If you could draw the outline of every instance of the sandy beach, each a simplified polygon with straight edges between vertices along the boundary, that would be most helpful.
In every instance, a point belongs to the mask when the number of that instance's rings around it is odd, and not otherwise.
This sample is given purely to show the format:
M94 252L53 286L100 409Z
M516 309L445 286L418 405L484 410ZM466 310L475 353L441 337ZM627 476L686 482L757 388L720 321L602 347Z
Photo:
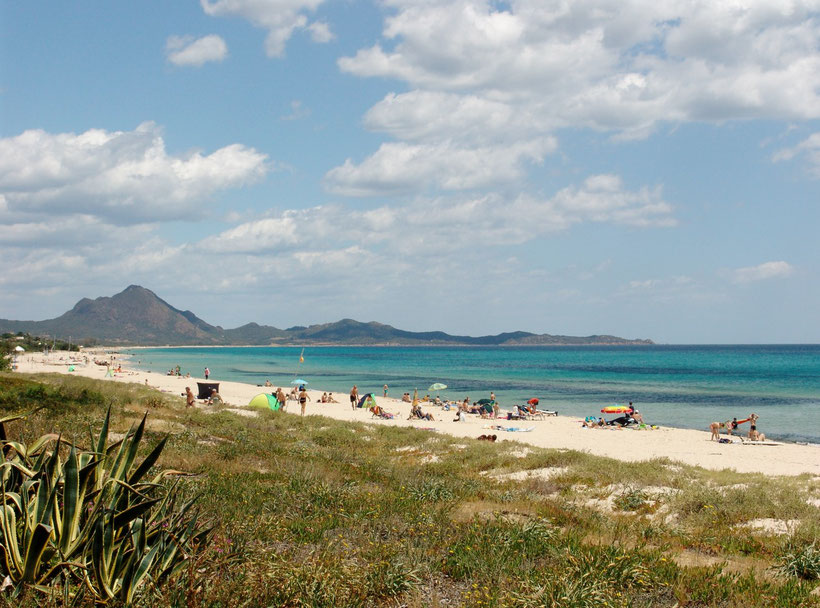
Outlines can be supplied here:
M663 427L649 430L606 428L584 428L577 417L553 416L534 421L484 419L469 414L463 422L454 422L455 413L427 403L422 404L423 411L434 415L435 421L407 420L411 405L398 399L374 395L379 406L396 416L390 421L373 417L369 411L351 408L347 394L334 394L338 403L320 403L322 389L310 388L308 392L311 400L307 404L306 415L321 415L343 420L429 429L459 437L477 437L483 434L495 434L499 441L515 441L521 443L523 451L528 446L575 450L628 461L642 461L661 458L714 470L731 469L743 473L762 473L768 475L797 475L805 473L820 476L820 445L811 445L770 442L762 444L738 440L723 444L711 441L708 430L701 431ZM66 353L52 353L48 358L39 353L22 355L17 358L17 372L54 372L79 375L107 381L139 383L178 397L180 406L186 404L183 395L187 385L197 392L197 382L205 382L204 378L186 378L132 370L125 359L121 359L122 371L106 377L107 368L93 363L94 353L89 351L82 356L73 355L73 362ZM196 407L214 411L226 409L240 415L255 416L257 409L246 406L255 395L276 389L234 382L226 382L212 376L207 382L217 382L225 405L216 407L197 402ZM287 401L287 414L299 415L299 402ZM509 428L532 429L527 431L508 431ZM282 387L287 393L291 387Z

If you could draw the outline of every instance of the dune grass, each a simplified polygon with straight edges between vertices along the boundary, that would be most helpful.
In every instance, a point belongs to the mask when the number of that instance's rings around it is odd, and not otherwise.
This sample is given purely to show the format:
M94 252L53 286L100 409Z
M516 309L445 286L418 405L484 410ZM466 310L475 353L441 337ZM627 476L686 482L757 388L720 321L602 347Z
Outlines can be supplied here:
M148 410L147 450L169 432L171 436L158 466L194 473L183 483L185 496L200 495L202 514L218 523L210 544L198 549L176 583L162 588L146 586L135 604L148 606L485 606L638 607L661 606L818 606L817 553L820 509L808 501L820 497L818 481L809 477L779 478L708 471L663 460L628 464L580 453L458 439L424 430L346 423L317 416L302 417L264 410L251 419L225 411L187 410L181 397L160 394L144 387L57 375L0 374L0 417L47 406L26 420L10 424L10 434L29 439L47 432L61 432L81 443L88 427L98 428L109 404L113 405L112 432L123 432ZM749 523L764 519L786 522L786 534L751 527ZM59 601L32 592L22 605L59 605Z

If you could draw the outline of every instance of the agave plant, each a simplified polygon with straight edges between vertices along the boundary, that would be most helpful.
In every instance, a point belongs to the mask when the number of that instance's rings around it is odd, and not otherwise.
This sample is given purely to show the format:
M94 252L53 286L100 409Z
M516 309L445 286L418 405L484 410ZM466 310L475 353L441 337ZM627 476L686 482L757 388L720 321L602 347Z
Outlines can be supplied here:
M52 594L60 584L65 598L79 598L89 590L101 604L115 598L128 604L148 577L157 582L168 579L180 569L194 544L205 542L210 530L199 527L197 513L192 508L196 499L180 503L178 484L167 487L162 480L178 471L162 471L149 481L144 479L158 459L167 441L167 436L137 465L137 455L144 433L147 414L123 439L108 445L110 407L98 437L90 433L90 449L84 450L54 434L45 435L29 445L6 439L5 424L22 416L0 420L0 571L19 593L27 586Z

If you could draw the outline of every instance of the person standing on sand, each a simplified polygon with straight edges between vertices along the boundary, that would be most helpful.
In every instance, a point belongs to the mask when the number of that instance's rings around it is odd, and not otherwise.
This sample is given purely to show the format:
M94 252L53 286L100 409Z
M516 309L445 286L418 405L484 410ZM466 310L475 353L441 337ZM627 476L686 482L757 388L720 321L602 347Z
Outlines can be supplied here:
M299 396L299 400L301 408L301 415L304 416L305 412L306 404L307 400L310 400L310 398L303 386Z
M357 405L358 399L358 392L357 387L358 386L354 385L350 393L350 400L352 409L355 410Z
M195 402L195 397L190 388L191 387L186 387L186 399L187 407L193 407L193 406Z
M210 373L210 371L208 367L206 367L204 371L204 376L206 381L208 380Z
M386 398L388 395L388 386L386 383L383 388L383 396Z
M280 407L284 412L286 409L287 401L283 390L280 386L275 392L275 396L280 405Z

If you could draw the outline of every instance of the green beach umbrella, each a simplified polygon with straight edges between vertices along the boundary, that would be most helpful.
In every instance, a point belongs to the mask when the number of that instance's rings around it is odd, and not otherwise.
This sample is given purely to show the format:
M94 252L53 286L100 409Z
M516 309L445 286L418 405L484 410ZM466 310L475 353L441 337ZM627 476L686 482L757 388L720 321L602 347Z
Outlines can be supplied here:
M447 388L447 385L438 382L433 384L427 389L430 391L439 391Z

